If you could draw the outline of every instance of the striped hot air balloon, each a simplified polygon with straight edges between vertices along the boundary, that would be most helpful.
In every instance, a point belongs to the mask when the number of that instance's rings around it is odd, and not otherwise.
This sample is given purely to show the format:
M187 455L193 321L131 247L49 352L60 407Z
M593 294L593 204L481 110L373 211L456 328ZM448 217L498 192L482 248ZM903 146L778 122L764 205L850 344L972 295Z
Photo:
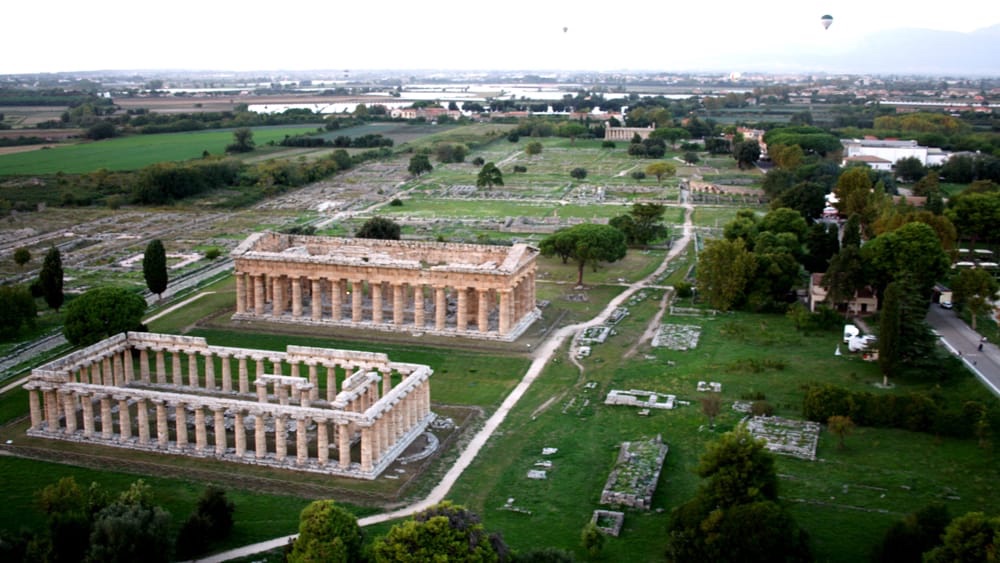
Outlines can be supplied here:
M833 17L830 15L823 15L821 18L821 22L825 30L829 28L833 21Z

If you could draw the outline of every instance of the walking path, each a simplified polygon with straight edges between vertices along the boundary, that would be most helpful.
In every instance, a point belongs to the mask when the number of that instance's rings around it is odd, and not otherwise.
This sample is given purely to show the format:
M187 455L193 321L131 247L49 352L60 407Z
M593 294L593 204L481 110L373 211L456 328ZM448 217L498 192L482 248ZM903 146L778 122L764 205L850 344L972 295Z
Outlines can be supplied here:
M693 207L686 204L684 235L674 243L673 247L656 270L644 279L632 284L623 292L614 298L599 314L589 321L560 328L536 349L532 363L523 378L465 448L457 460L434 489L423 499L411 505L389 512L359 519L359 525L364 526L410 516L443 501L451 488L535 380L551 358L569 337L574 337L579 331L604 323L614 310L639 290L658 278L666 269L671 261L684 250L690 241L693 230L692 218ZM209 563L217 563L281 547L298 535L294 534L224 552L199 560Z

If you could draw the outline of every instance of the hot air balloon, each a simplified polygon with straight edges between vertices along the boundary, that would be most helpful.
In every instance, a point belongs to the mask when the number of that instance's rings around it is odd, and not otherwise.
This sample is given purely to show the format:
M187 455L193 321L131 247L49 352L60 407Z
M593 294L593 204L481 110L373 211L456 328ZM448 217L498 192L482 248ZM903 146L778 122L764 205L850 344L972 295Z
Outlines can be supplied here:
M829 28L833 21L833 17L830 15L824 15L821 19L822 24L825 30Z
M564 27L563 30L565 34L568 30L568 27Z

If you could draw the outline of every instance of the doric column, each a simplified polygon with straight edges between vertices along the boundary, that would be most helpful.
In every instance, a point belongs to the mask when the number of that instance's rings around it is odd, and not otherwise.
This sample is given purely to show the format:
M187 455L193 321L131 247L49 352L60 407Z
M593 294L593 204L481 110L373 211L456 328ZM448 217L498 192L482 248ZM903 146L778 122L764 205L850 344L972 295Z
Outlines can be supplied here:
M124 377L124 369L121 352L115 352L110 359L112 365L113 381L113 385L118 386L124 385L125 378Z
M352 301L352 322L356 323L361 322L363 315L362 305L363 289L363 280L353 280L352 283L351 293Z
M168 420L165 401L157 399L153 401L155 405L156 411L157 439L160 448L167 448L169 441L169 433Z
M247 295L245 278L245 274L242 272L237 272L235 275L236 289L236 312L239 314L245 313L247 308Z
M264 418L265 414L261 412L255 415L254 427L255 435L255 459L263 459L267 454L266 430Z
M227 393L232 392L232 383L231 356L228 354L222 354L221 358L222 376L222 391Z
M477 289L478 299L478 307L477 311L478 315L477 319L479 332L483 333L488 331L488 322L489 304L488 299L489 291L484 289Z
M183 381L181 364L180 351L172 351L171 354L172 380L173 385L178 386L183 386Z
M28 389L29 399L29 404L31 424L31 429L40 430L43 419L42 411L39 396L39 390L36 388Z
M261 316L264 314L265 298L265 285L263 275L251 276L254 294L254 316Z
M336 279L330 281L331 287L330 291L331 311L331 321L337 321L341 320L342 314L342 303L343 289L342 280Z
M130 440L132 435L131 428L131 418L128 403L128 396L122 395L118 395L114 397L118 402L119 410L118 416L119 422L119 432L120 436L119 440L123 442Z
M277 276L273 283L272 316L278 318L284 314L286 301L285 294L285 276Z
M371 296L372 308L372 324L381 324L383 315L383 290L381 282L369 282L369 287Z
M213 407L214 420L213 429L214 433L215 451L216 454L222 456L228 448L225 424L225 409L221 407Z
M207 444L207 436L205 416L204 407L200 405L194 406L195 421L195 451L200 452L204 451Z
M142 382L147 384L150 383L149 358L148 351L145 347L140 350L140 378Z
M311 385L310 394L310 400L314 401L319 399L319 392L318 369L317 364L313 361L308 362L308 379Z
M457 289L457 304L456 327L456 331L462 332L466 330L468 318L468 303L467 305L468 293L467 288L463 287Z
M441 286L437 286L435 289L435 329L442 332L445 328L446 320L446 302L445 287Z
M199 388L199 372L197 358L197 350L191 350L187 352L188 362L188 376L189 386L195 388Z
M47 428L48 432L56 432L59 428L59 411L58 398L55 390L51 388L43 389L43 400L44 410Z
M107 439L111 439L113 436L113 420L111 398L109 395L102 395L100 398L102 438Z
M277 397L279 405L289 405L289 385L285 383L277 382L275 384L275 390Z
M404 304L405 288L402 284L392 284L393 300L393 324L399 327L404 323L405 303Z
M186 420L186 407L184 403L179 402L175 404L175 428L176 444L177 448L182 449L186 448L188 444L188 436Z
M70 435L76 432L77 426L75 402L74 394L70 391L61 391L63 403L63 409L65 421L65 434Z
M282 414L275 417L275 430L274 434L275 438L275 457L278 462L283 462L287 455L287 424L286 415Z
M500 291L499 314L499 332L501 335L505 335L511 331L511 313L510 309L511 297L511 292L506 289Z
M166 377L165 356L165 352L162 348L155 351L155 361L156 379L158 384L166 384L167 380Z
M321 321L323 311L322 306L322 290L323 284L321 279L310 279L311 287L311 317L313 321Z
M266 374L266 366L265 361L267 360L263 357L255 357L256 369L256 377L259 379Z
M334 364L325 364L326 372L326 400L332 403L334 400L337 393L336 380L336 370Z
M295 319L301 318L302 314L302 277L296 276L291 278L292 296L292 314Z
M388 394L393 388L392 379L392 375L391 368L386 367L379 370L382 377L382 395L384 396Z
M259 379L255 381L255 386L257 395L257 399L259 403L268 403L267 383L264 379Z
M350 439L351 425L350 421L337 421L338 448L339 462L340 469L346 470L350 464Z
M248 360L246 356L242 356L238 358L238 364L239 392L244 394L249 393L249 384L248 367L247 362Z
M237 410L234 414L234 431L235 453L238 458L242 458L244 456L246 449L246 438L244 418L244 414L242 410Z
M372 433L372 427L369 425L361 425L361 472L370 472L372 469L372 442L373 438Z
M112 361L110 356L106 356L101 359L102 364L101 369L103 377L103 384L107 386L116 386L115 375L112 368Z
M101 385L103 384L100 373L100 363L96 361L90 365L90 382L95 385Z
M126 385L130 383L134 380L134 369L132 353L132 349L127 349L122 352L121 356L123 361L124 384Z
M417 284L413 286L414 312L414 325L419 329L423 329L425 322L425 311L424 292L422 284Z
M136 401L138 434L139 445L148 445L150 441L150 435L148 406L148 402L146 398L138 398Z
M324 418L317 418L313 420L316 424L317 446L317 457L318 465L322 467L328 463L329 457L329 445L328 424L328 420Z
M91 437L94 433L95 429L92 397L88 394L82 393L80 397L84 430L84 437Z
M204 357L204 385L207 390L216 390L214 356L210 350L204 350L202 353Z
M307 425L307 420L305 416L301 416L296 419L296 465L304 465L308 458Z

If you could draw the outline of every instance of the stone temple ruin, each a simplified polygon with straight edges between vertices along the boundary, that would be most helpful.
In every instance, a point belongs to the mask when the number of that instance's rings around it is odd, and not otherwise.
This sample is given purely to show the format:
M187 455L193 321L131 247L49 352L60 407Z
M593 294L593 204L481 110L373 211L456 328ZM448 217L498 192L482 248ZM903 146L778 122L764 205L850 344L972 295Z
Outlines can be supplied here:
M535 295L537 249L525 244L502 246L340 238L267 233L252 234L231 253L235 263L237 298L235 320L256 320L354 327L513 341L539 316Z
M209 346L203 338L132 332L116 335L35 369L24 387L29 392L31 436L94 443L111 446L374 480L425 430L431 419L429 378L433 371L426 365L391 362L385 354L296 346L288 346L285 352Z

